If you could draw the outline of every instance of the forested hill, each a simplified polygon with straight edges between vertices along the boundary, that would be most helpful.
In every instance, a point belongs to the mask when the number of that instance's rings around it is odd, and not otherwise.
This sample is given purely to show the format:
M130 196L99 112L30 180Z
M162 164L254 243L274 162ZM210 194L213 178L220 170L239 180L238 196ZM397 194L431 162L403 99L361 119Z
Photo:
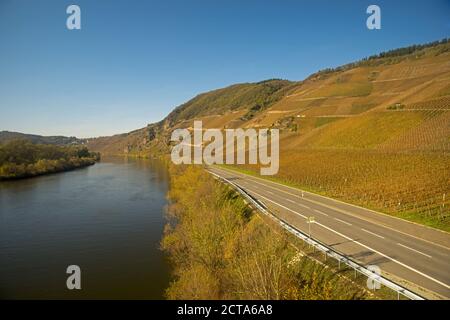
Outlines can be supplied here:
M0 131L0 144L10 141L20 139L29 141L36 144L45 144L58 145L81 144L85 143L83 139L79 139L75 137L57 136L44 136L31 134L27 134L16 132L4 131Z

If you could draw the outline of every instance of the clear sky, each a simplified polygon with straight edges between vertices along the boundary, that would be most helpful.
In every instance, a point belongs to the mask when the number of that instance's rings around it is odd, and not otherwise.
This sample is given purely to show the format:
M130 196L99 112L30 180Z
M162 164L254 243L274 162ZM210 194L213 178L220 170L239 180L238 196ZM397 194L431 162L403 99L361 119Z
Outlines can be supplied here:
M80 137L88 137L126 132L160 120L175 107L202 92L240 82L252 82L272 78L299 80L320 69L341 65L385 50L442 39L450 36L450 0L407 1L349 0L332 1L270 0L163 0L157 1L67 0L0 0L0 129L47 135L74 135ZM366 9L371 3L381 6L382 29L370 31L366 27ZM67 30L66 25L66 7L74 3L81 7L81 30Z

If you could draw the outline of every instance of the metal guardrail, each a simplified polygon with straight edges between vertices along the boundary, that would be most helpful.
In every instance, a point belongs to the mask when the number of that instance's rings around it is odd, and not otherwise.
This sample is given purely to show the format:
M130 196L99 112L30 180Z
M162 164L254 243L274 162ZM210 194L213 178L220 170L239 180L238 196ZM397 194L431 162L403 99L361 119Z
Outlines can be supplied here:
M252 196L242 188L233 182L210 171L209 172L219 179L230 185L260 211L276 222L289 232L320 251L324 252L327 257L331 257L337 260L339 264L343 263L355 270L355 275L357 271L362 274L372 281L377 282L389 288L397 293L398 300L400 299L400 295L404 296L412 300L426 300L423 297L409 290L378 274L364 266L352 260L344 255L324 244L312 238L308 235L290 224L286 221L278 217L274 214L261 202Z

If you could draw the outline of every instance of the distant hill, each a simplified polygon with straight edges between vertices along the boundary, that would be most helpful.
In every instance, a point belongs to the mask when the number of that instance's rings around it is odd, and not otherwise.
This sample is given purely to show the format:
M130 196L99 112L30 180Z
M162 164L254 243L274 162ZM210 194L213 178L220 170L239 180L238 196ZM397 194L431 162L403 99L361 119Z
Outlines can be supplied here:
M0 131L0 143L4 143L13 140L21 139L29 141L36 144L43 144L60 145L83 144L85 140L83 139L79 139L75 137L57 136L44 136L31 134L27 134L16 132L4 131Z

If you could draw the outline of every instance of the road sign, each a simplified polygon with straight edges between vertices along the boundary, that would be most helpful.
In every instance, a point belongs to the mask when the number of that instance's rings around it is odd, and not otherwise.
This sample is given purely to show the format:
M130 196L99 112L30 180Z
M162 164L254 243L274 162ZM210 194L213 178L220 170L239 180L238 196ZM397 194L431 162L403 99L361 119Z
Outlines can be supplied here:
M313 216L311 216L307 218L307 223L315 223L315 217Z

